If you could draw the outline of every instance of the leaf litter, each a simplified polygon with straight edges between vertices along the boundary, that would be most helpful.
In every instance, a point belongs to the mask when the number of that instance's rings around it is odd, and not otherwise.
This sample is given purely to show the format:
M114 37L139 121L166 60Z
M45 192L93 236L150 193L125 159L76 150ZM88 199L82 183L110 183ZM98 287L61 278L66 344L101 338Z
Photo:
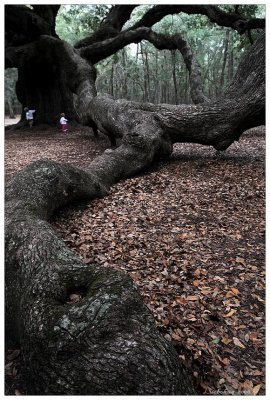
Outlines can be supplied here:
M84 262L124 271L129 274L136 283L146 304L154 315L158 329L175 347L181 360L192 373L199 392L203 394L265 395L265 178L264 174L265 148L265 127L258 127L247 132L225 152L220 153L209 147L191 144L176 144L170 162L160 162L146 172L114 185L106 197L61 210L51 223L61 234L66 244L76 251ZM86 128L74 130L66 135L51 131L11 133L6 136L5 158L6 180L10 179L14 173L36 159L46 158L85 167L109 145L105 137L93 142L91 131ZM17 371L22 369L20 354L17 349L8 349L12 359L7 359L7 393L24 394L22 379ZM81 299L73 293L68 301L75 302Z

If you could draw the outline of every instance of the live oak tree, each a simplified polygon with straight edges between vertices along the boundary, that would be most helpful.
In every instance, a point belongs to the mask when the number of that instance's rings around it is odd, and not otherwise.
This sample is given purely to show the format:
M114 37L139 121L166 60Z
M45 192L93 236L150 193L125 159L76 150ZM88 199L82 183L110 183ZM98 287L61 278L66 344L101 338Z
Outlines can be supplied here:
M59 5L35 5L31 7L7 5L5 9L6 67L18 67L17 95L22 104L38 110L36 123L49 123L64 109L71 118L109 135L113 146L120 137L122 143L116 148L108 149L84 170L50 161L36 161L14 177L6 187L6 338L19 343L23 350L27 390L28 394L195 394L190 374L182 366L175 350L156 330L152 316L142 301L132 280L123 274L91 265L84 265L76 254L66 247L48 222L54 211L63 206L77 201L104 196L115 182L133 175L146 168L156 160L170 156L174 142L191 142L214 146L218 150L225 150L247 129L264 123L265 97L265 41L263 31L265 24L264 19L251 19L240 15L237 6L234 13L226 13L216 6L168 5L154 6L130 28L122 29L136 5L121 5L113 6L96 31L73 46L59 39L55 32L55 21ZM95 64L131 43L138 43L144 39L160 49L169 49L181 52L189 72L193 105L184 106L144 103L114 99L110 96L97 96L95 84L96 76ZM232 82L221 97L212 102L203 92L198 64L190 46L180 33L170 36L154 32L152 26L166 15L180 12L205 15L214 23L234 29L242 34L251 29L261 29L262 33L246 53ZM77 303L69 300L74 293L79 297ZM73 103L74 93L77 97L76 112Z

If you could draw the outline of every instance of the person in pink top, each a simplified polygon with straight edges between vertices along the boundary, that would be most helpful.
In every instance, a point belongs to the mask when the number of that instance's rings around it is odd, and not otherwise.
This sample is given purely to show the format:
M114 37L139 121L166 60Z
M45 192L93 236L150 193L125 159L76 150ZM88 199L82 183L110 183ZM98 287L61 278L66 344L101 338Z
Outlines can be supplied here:
M65 117L65 113L61 113L60 123L62 131L62 132L66 132L68 131L67 122L68 121Z

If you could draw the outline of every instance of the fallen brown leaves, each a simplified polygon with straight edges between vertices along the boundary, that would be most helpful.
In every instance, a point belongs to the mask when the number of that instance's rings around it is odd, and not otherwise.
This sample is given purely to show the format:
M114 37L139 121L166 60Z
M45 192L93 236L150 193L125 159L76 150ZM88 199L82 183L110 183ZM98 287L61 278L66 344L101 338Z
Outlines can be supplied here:
M139 287L145 302L154 315L158 328L175 346L181 359L192 372L196 383L203 394L224 394L253 395L265 393L265 358L264 351L265 321L264 212L264 129L260 128L248 133L222 155L216 153L213 149L197 145L181 144L175 145L171 162L161 163L148 172L117 184L105 198L61 211L53 222L67 244L79 253L84 262L96 264L128 272ZM45 147L49 158L67 162L67 148L73 148L72 163L83 166L96 153L87 154L86 146L93 146L78 132L74 142L71 132L61 143L60 149L51 134ZM16 140L9 137L6 143L6 155L7 171L10 175L15 163L11 152L15 150ZM27 143L34 157L36 145L40 149L42 137ZM28 161L29 155L21 145L19 150L24 156L20 163ZM99 151L97 143L94 152L100 152L107 142L102 141ZM76 296L69 301L78 301Z

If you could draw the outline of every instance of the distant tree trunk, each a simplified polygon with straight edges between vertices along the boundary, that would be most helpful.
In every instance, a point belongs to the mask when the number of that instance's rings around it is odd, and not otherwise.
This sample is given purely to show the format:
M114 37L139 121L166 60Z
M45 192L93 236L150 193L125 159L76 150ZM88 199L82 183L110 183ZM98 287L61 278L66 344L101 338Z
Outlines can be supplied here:
M184 95L185 99L184 104L188 104L190 103L189 94L189 80L188 71L185 71L185 86Z
M172 66L173 70L172 75L173 75L174 93L174 98L173 100L174 104L178 104L179 103L178 98L178 85L176 75L176 56L175 51L173 51L171 52L172 62Z
M8 105L9 113L9 118L11 119L15 119L15 115L13 106L12 102L8 97L6 100Z
M123 98L129 99L128 93L127 76L127 66L126 51L124 48L121 53L122 57L123 73L122 93Z
M149 82L149 69L147 53L144 49L144 47L141 42L141 54L143 65L143 70L144 80L143 78L144 84L144 94L143 98L145 102L148 102L149 100L150 80Z
M109 94L114 97L114 75L115 65L113 61L111 64L111 65L110 81L109 82Z
M228 56L228 52L229 38L230 34L229 30L226 30L226 36L224 42L224 50L223 61L220 78L220 83L221 91L224 85L225 77L225 73Z
M155 51L155 68L154 85L154 93L153 97L152 102L156 104L158 103L159 89L159 82L158 78L159 74L158 63L158 52L156 48Z
M234 55L233 48L231 45L231 49L229 53L228 62L228 82L231 82L233 78L234 72Z

